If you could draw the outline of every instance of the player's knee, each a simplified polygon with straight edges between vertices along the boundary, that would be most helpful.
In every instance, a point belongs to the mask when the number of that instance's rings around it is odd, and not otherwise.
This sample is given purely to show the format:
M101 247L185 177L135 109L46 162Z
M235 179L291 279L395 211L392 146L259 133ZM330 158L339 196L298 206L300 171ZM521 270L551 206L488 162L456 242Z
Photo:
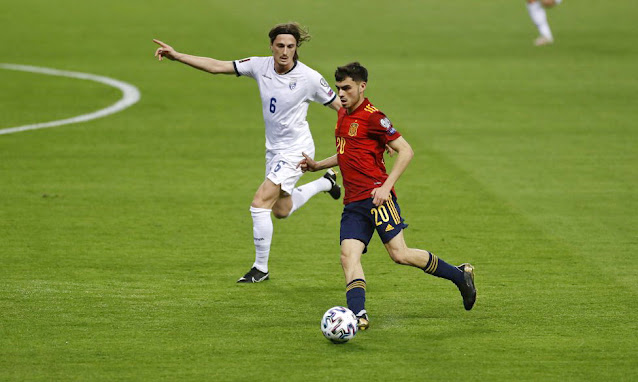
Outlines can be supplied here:
M348 254L343 251L342 251L340 255L340 261L342 265L343 266L344 266L349 262L349 258Z
M291 205L286 203L281 200L277 201L279 202L274 203L272 210L273 215L278 219L282 219L286 218L291 215L292 210Z
M278 219L283 219L288 217L290 213L285 211L273 209L272 212L274 217Z
M396 249L392 248L388 251L392 260L397 264L404 265L408 264L407 258L406 255L406 251L405 251L401 249Z
M399 256L395 256L391 259L397 264L402 265L406 265L408 264L407 260L403 257Z
M352 253L345 251L341 251L340 259L343 268L346 269L352 264L357 261L356 260L357 256L356 256Z
M251 207L258 208L267 208L268 203L262 198L261 198L256 195L253 199L251 203Z

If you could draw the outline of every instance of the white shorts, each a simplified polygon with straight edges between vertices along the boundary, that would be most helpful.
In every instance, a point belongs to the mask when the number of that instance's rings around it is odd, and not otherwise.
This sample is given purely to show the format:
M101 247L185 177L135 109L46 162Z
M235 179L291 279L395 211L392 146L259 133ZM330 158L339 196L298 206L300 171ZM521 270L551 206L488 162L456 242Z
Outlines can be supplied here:
M297 168L297 164L303 159L303 156L295 157L291 157L280 154L272 154L268 153L266 160L266 178L270 180L277 185L281 185L281 190L290 195L297 182L303 174L300 168ZM314 156L314 153L310 154Z

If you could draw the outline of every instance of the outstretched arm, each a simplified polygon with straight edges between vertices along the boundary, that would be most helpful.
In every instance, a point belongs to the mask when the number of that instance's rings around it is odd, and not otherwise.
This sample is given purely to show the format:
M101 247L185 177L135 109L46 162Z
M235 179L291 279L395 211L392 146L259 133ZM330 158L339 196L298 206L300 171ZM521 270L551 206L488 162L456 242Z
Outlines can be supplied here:
M153 42L161 46L155 51L155 56L161 61L165 58L181 62L200 70L215 74L235 74L234 66L232 61L222 61L211 58L195 56L177 52L176 50L169 45L157 39L153 39Z
M410 145L402 136L397 139L389 142L388 146L394 150L397 154L395 161L387 179L381 187L372 190L371 194L373 198L373 203L377 206L379 206L391 198L391 191L396 182L405 170L413 157L414 153Z

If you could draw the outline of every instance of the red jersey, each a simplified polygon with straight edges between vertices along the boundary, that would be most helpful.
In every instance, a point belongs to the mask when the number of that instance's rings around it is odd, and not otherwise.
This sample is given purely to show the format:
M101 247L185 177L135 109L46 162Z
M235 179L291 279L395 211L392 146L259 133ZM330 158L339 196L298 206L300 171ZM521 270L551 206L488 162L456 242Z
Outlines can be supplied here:
M388 177L383 158L386 143L394 140L402 136L395 129L388 118L365 98L363 103L351 114L347 114L346 108L341 108L338 113L338 122L335 130L338 164L342 173L343 183L345 189L344 204L370 198L372 190L381 186Z

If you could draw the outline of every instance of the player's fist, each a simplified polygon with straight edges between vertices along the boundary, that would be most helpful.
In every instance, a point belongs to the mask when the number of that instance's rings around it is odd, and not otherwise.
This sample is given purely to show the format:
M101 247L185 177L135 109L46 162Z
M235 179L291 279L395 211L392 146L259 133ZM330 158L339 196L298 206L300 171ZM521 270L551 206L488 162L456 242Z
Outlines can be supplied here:
M301 152L305 159L303 159L298 163L297 168L301 168L302 172L306 172L308 171L313 172L317 170L318 162L316 161L305 153Z

